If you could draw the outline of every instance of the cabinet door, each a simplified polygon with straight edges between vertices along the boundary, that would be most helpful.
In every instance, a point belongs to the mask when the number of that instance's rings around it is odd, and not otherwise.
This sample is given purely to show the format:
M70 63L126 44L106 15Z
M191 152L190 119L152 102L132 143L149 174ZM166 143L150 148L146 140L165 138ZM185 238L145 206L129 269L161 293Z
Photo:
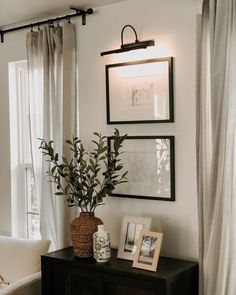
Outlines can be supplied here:
M68 275L64 268L60 267L55 266L57 265L51 264L46 264L46 266L42 272L42 295L67 295L68 293L67 285L68 279Z
M153 283L151 282L130 278L119 276L106 275L104 279L104 281L105 295L157 295L161 295L164 293L160 292L162 293L157 292L157 289Z
M77 269L73 268L75 269L70 269L69 280L69 285L70 295L102 295L104 294L103 287L103 276L99 273L94 271L90 271L81 269Z

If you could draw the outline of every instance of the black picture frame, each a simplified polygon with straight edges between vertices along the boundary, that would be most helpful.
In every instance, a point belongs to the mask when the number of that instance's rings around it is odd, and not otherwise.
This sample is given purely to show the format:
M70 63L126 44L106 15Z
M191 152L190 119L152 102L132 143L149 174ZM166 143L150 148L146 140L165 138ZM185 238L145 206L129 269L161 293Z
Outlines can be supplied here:
M120 197L142 199L158 200L165 201L175 201L175 140L174 136L129 136L124 140L122 149L121 160L124 165L124 171L128 170L128 176L128 183L118 185L111 195L115 197ZM108 144L108 151L112 150L112 140L115 138L111 136L107 138ZM165 180L161 181L161 176ZM127 145L128 140L131 144ZM146 175L146 178L141 178ZM157 175L161 173L163 175ZM133 180L129 180L130 177ZM153 193L155 190L156 194Z
M173 57L166 57L162 58L149 59L138 61L119 63L106 65L105 69L106 77L106 100L107 124L125 124L148 123L165 123L174 122L174 105L173 82Z

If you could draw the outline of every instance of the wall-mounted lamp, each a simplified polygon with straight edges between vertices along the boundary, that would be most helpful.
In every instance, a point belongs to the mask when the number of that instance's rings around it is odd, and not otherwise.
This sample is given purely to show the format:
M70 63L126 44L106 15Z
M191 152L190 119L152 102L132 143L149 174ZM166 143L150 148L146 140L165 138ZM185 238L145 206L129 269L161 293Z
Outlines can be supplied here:
M140 41L138 40L137 33L133 26L129 25L125 25L122 30L121 33L121 45L119 49L112 50L103 52L101 52L101 56L117 53L120 53L132 50L143 49L144 49L150 46L154 46L155 45L155 41L154 40ZM124 44L123 36L124 32L124 30L128 27L130 27L133 31L135 35L135 42L133 43Z

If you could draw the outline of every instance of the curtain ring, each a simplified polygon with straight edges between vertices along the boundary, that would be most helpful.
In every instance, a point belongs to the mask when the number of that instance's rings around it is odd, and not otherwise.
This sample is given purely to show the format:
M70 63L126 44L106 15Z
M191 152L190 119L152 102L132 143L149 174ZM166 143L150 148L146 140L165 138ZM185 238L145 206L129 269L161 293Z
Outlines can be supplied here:
M31 32L33 32L33 25L31 23Z
M50 27L54 28L54 21L53 20L49 20L48 23L48 27Z
M71 23L70 18L69 16L66 16L66 19L69 24Z
M60 22L60 20L59 19L55 20L57 21L57 26L59 26Z
M40 31L40 25L38 25L38 31Z

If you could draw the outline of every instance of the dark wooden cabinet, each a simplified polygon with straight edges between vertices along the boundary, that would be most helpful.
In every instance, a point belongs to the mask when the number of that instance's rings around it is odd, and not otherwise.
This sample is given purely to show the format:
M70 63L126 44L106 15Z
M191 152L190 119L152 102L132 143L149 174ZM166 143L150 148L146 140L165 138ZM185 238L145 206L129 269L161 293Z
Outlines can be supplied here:
M122 260L116 258L117 250L112 249L112 257L110 261L102 264L97 262L93 259L81 259L74 256L72 247L69 247L64 249L49 253L41 257L42 271L42 295L198 295L198 264L194 262L170 258L160 257L157 270L156 272L152 272L133 268L131 261Z

